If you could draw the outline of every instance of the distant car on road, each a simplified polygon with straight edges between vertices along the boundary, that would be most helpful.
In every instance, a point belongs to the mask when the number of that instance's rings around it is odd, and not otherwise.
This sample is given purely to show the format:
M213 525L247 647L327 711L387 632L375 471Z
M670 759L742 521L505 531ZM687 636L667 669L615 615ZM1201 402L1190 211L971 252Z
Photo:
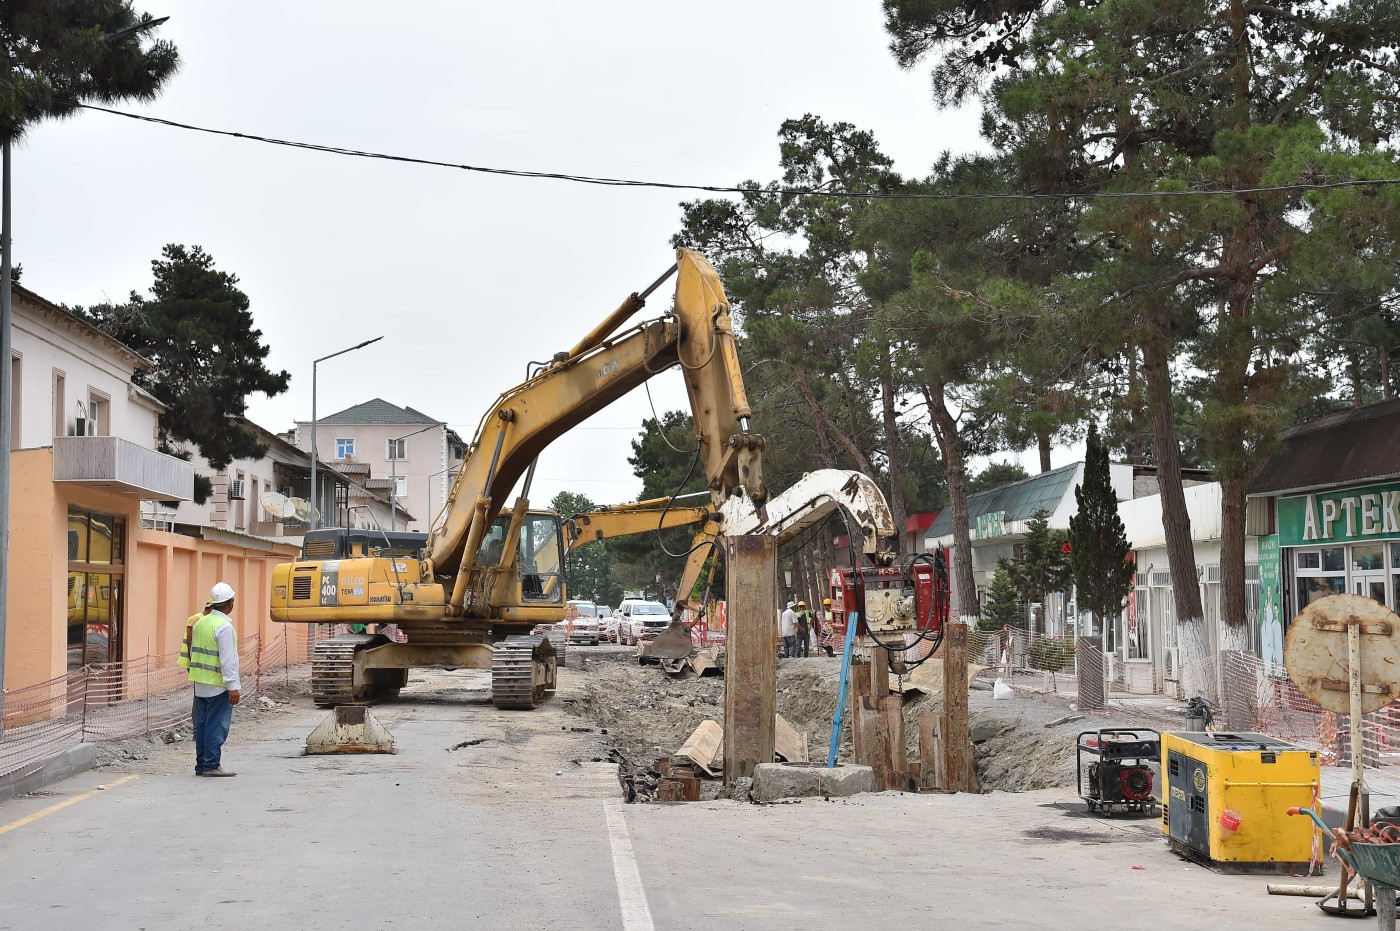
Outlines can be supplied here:
M593 602L584 600L571 600L566 610L566 622L568 626L570 643L588 643L595 646L599 644L602 633L597 607Z

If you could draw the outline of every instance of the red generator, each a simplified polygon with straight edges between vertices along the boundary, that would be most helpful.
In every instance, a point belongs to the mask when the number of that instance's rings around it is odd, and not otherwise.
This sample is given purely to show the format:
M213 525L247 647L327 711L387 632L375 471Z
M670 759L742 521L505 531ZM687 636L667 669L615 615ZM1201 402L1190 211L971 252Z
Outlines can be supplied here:
M848 616L854 611L864 616L863 598L866 591L893 589L911 590L914 597L915 627L919 632L929 634L935 650L942 637L950 614L951 592L946 549L940 548L934 551L906 557L897 566L864 566L854 570L850 567L834 568L831 573L830 585L832 634L838 643L845 637ZM867 632L863 619L856 633L861 636Z

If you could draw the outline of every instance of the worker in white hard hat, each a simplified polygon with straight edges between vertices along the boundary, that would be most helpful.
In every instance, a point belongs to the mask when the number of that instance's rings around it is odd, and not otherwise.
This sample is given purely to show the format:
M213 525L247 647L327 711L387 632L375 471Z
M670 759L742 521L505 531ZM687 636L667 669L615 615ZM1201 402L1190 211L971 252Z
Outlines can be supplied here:
M230 777L237 774L221 767L221 752L230 728L233 706L239 703L241 695L236 631L229 616L234 607L236 592L227 583L219 582L212 587L204 615L196 616L188 631L178 664L189 669L189 679L194 686L195 775L210 777Z
M792 657L796 655L796 628L797 618L795 610L796 601L789 601L786 609L780 614L780 632L783 642L782 657Z

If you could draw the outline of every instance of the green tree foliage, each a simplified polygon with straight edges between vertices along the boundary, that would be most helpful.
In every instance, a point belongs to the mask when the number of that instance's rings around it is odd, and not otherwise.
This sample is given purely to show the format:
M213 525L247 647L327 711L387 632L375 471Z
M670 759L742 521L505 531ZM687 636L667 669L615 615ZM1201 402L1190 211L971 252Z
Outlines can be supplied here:
M135 372L133 379L168 407L159 418L161 448L176 452L184 441L196 445L215 471L226 467L233 459L258 457L267 452L252 433L239 426L236 419L245 416L247 396L257 391L271 397L288 389L289 373L268 371L264 363L269 351L253 321L248 297L238 287L238 276L214 268L214 258L200 248L173 244L165 246L161 258L153 261L154 280L149 298L133 292L125 305L96 305L85 312L100 328L156 363L152 371Z
M1290 184L1395 177L1399 165L1390 141L1400 121L1400 18L1391 2L1312 0L1275 4L1203 0L996 4L949 0L885 0L886 17L896 58L907 66L932 56L935 96L952 103L983 93L986 136L1016 171L1017 185L1044 192L1235 190L1225 196L1104 199L1079 209L1070 230L1092 258L1089 274L1061 275L1054 284L1067 306L1084 310L1083 339L1097 338L1100 354L1134 360L1140 348L1143 399L1154 420L1154 458L1160 468L1178 614L1190 624L1200 616L1187 518L1175 481L1177 450L1170 369L1183 363L1202 374L1201 432L1206 455L1222 484L1222 610L1227 624L1243 624L1244 484L1316 384L1299 373L1316 363L1298 336L1310 332L1320 304L1334 312L1347 305L1318 299L1304 272L1318 272L1334 283L1353 275L1353 254L1374 298L1391 291L1397 256L1395 225L1400 195L1394 188L1342 187L1309 193Z
M991 631L1000 630L1005 627L1025 628L1027 619L1018 599L1018 595L1007 566L1003 564L999 564L987 593L987 602L978 623L979 629Z
M616 607L622 596L622 587L612 576L613 556L610 550L611 541L595 541L575 548L569 553L565 573L568 594L571 599L582 599ZM550 508L566 519L594 508L594 503L585 495L560 490L550 502Z
M968 481L968 491L969 495L999 488L1005 485L1024 480L1030 477L1022 466L1009 462L993 462Z
M1027 525L1027 533L1015 557L1006 563L1006 568L1019 595L1027 602L1044 603L1047 594L1066 590L1070 581L1070 569L1064 550L1065 532L1051 529L1048 522L1049 512L1040 507L1031 516Z
M645 418L640 434L631 441L633 454L627 460L644 485L638 501L708 490L703 470L696 462L695 430L692 415L679 411L669 411L656 418ZM693 531L684 527L657 532L651 531L607 541L613 558L612 576L624 590L646 590L659 598L666 590L675 586L684 567L684 558L666 554L684 554L690 549ZM704 502L702 497L686 503Z
M72 115L85 100L110 104L130 100L153 100L178 66L178 50L166 41L141 41L149 33L121 35L122 31L153 19L149 14L136 12L129 0L8 0L0 6L0 53L6 63L0 89L0 139L15 141L35 122Z
M1117 497L1111 483L1108 452L1095 427L1091 425L1088 437L1084 482L1075 488L1077 512L1071 517L1068 538L1070 545L1069 564L1079 609L1091 611L1099 631L1116 616L1134 581L1135 566L1131 558L1131 545L1119 514Z
M910 457L903 428L909 392L891 335L883 326L882 310L864 283L875 257L873 244L861 235L868 205L857 200L784 194L783 189L833 186L856 191L890 191L900 183L889 158L881 152L872 134L845 123L831 123L810 115L785 121L779 129L781 181L747 183L739 200L715 199L683 204L684 216L674 243L700 248L716 263L743 329L745 355L758 383L772 382L777 391L752 391L756 421L766 431L774 468L765 467L771 486L780 487L815 467L847 467L888 479L887 494L897 524L905 519Z

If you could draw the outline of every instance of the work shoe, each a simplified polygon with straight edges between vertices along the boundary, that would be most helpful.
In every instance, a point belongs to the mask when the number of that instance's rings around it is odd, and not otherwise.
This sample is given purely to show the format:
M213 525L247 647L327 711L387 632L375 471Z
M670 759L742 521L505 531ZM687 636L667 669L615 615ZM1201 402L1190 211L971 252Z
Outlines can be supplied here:
M235 772L226 770L221 768L215 768L204 771L202 775L206 777L232 777L237 775Z

